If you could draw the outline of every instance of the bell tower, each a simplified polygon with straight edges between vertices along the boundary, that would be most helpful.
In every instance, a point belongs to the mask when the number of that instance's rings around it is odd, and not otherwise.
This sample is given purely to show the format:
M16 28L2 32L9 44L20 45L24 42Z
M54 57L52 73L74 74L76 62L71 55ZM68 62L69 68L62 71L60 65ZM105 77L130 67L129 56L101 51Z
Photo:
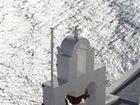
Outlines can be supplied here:
M57 63L58 65L57 70L58 74L58 78L65 79L63 80L69 81L73 81L80 76L86 74L88 72L93 71L93 61L94 63L93 53L92 49L91 49L89 41L85 38L81 37L80 36L76 37L74 35L70 35L66 37L62 42L61 46L59 47L58 48ZM91 69L92 67L92 71Z
M77 31L77 27L76 26L74 32L70 35L66 36L59 47L57 47L58 52L57 57L57 71L58 77L53 80L53 88L50 84L50 81L45 82L43 85L43 105L66 105L65 101L64 100L67 95L72 95L70 96L76 97L81 96L84 92L86 89L89 95L89 97L83 105L105 105L105 66L101 65L96 65L94 62L94 53L93 48L91 48L89 41L85 38L80 36Z

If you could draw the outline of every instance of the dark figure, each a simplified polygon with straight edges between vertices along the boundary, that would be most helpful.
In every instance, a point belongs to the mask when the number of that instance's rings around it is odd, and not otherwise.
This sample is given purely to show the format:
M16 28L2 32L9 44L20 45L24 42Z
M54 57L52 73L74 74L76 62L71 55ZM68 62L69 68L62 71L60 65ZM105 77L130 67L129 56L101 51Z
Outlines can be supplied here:
M65 101L66 105L72 104L70 105L76 105L82 103L84 103L87 98L89 97L89 95L87 89L86 89L84 94L81 95L77 97L72 96L68 95L65 97ZM83 101L84 101L84 102L83 102Z

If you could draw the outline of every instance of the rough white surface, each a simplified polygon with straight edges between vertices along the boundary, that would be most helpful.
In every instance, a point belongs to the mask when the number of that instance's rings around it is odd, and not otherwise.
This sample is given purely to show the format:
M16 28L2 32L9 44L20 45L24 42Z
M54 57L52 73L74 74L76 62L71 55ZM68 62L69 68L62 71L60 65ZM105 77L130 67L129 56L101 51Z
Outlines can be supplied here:
M55 27L55 45L58 46L64 37L64 36L71 32L74 26L78 24L82 30L81 35L88 38L95 49L95 61L99 63L105 63L107 66L107 72L106 76L107 82L107 87L111 84L116 80L124 73L134 65L140 58L140 0L0 0L0 105L40 105L42 102L42 92L41 83L49 79L50 71L50 27Z

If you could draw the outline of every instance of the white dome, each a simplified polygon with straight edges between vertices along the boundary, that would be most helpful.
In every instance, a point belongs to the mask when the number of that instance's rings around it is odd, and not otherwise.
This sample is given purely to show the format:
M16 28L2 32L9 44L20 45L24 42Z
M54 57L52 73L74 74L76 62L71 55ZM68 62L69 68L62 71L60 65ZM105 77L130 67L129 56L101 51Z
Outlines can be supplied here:
M73 52L74 49L77 44L79 44L77 45L81 48L83 48L84 45L84 49L86 49L90 47L90 45L89 41L85 38L80 36L76 37L76 36L72 34L73 35L69 35L65 38L64 39L61 44L61 50L62 54L68 56L72 56Z
M77 38L73 35L69 35L65 38L64 39L61 44L61 48L64 55L71 56L73 52L73 50L76 44L79 40L79 38Z

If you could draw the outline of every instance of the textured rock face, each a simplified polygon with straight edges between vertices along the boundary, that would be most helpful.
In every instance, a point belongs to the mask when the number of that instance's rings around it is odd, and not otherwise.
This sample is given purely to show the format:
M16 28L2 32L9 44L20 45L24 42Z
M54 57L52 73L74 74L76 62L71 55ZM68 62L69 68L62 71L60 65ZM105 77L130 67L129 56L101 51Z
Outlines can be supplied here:
M42 92L41 83L49 79L50 71L50 27L55 27L55 45L58 46L64 37L69 33L70 33L75 25L79 25L79 28L82 29L81 35L88 38L95 49L95 61L99 63L105 63L107 66L106 81L107 79L107 86L111 85L114 81L118 79L124 73L132 67L140 58L140 0L0 0L0 86L0 105L37 105L41 104L42 100Z

